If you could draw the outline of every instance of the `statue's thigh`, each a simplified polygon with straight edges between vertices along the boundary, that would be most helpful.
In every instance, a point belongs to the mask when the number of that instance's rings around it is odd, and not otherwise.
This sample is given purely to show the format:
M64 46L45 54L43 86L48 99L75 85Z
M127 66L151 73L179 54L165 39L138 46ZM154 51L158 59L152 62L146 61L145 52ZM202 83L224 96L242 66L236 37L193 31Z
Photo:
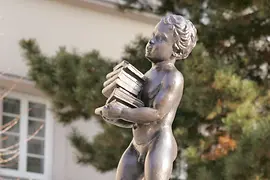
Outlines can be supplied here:
M123 154L120 160L117 168L116 179L117 180L141 180L143 176L143 165L139 163L138 162L138 155L132 144L131 144L126 150Z
M173 164L176 155L175 152L175 147L174 143L171 143L170 140L165 137L154 141L150 148L146 157L145 164L145 172L144 176L145 180L169 180L172 172Z

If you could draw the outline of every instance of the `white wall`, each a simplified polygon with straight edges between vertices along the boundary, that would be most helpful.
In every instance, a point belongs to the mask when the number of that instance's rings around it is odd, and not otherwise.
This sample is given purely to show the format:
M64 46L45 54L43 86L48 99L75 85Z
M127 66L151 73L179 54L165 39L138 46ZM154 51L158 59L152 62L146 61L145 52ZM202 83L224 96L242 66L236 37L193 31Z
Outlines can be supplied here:
M63 128L60 124L56 124L54 131L55 131L55 137L54 146L58 148L55 151L55 158L53 170L53 175L52 179L55 180L110 180L114 179L115 175L115 171L99 174L94 168L90 166L84 166L76 164L76 160L75 155L76 151L74 151L66 137L71 131L71 127ZM81 121L75 122L72 126L79 128L83 132L88 136L91 141L93 136L97 134L101 130L97 126L97 122L92 120L90 121Z
M0 61L1 65L0 70L5 72L9 67L14 74L25 75L27 71L25 64L20 56L20 50L18 45L18 41L23 38L36 38L38 41L43 51L50 54L54 53L59 46L64 45L70 48L76 48L82 52L83 52L93 49L99 49L103 55L115 59L119 58L123 49L124 45L134 38L138 33L142 33L146 35L150 35L153 27L153 25L149 25L123 18L116 17L109 15L91 11L88 9L77 8L56 2L45 0L0 0ZM10 63L4 63L7 62L12 62L12 67Z
M45 53L52 54L56 51L59 46L64 45L70 49L75 48L81 52L85 52L94 49L100 50L102 55L115 59L118 59L121 55L124 45L128 43L139 33L146 35L150 35L153 28L153 24L146 24L125 18L122 18L106 14L103 14L86 9L79 8L47 0L0 0L0 71L8 72L19 75L25 76L27 72L27 68L20 54L20 50L17 42L22 38L36 38L42 49ZM65 127L56 123L54 129L54 144L53 175L52 180L69 180L114 179L114 173L102 174L97 173L92 167L81 167L76 164L74 157L74 151L67 140L66 136L70 131L71 127ZM95 124L81 121L73 125L80 127L90 138L99 130Z

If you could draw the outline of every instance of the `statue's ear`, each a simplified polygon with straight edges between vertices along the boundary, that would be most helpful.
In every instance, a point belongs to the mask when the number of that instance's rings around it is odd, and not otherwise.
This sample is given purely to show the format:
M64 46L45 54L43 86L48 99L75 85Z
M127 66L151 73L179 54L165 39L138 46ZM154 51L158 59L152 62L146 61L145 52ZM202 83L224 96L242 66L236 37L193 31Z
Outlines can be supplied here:
M174 26L170 24L168 26L170 30L173 30L174 28Z
M178 43L174 43L173 48L173 54L172 52L173 57L177 58L178 59L182 59L183 54L183 50L176 44Z

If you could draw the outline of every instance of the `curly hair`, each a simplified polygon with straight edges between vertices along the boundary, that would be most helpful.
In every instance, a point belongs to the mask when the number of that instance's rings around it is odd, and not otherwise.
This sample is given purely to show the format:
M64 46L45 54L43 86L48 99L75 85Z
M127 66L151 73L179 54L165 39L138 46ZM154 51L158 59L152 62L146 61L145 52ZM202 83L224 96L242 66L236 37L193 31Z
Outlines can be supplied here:
M176 40L175 44L173 46L173 56L177 59L184 59L188 57L192 50L196 45L197 39L197 31L195 27L191 21L186 19L182 16L178 15L170 14L161 19L161 20L164 24L169 25L172 30L173 30L174 36Z

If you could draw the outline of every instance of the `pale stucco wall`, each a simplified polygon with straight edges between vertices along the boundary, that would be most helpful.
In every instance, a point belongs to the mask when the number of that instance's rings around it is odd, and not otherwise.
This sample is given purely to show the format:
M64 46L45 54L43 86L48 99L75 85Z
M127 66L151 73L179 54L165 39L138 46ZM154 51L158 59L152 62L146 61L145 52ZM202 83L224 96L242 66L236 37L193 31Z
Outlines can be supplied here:
M18 41L22 38L36 38L44 52L49 54L54 53L59 46L64 45L70 49L75 48L82 52L83 52L93 49L99 49L103 55L117 60L123 50L123 45L128 43L139 33L150 35L152 30L153 25L141 23L127 19L117 17L102 13L94 12L88 9L79 8L52 1L46 0L0 0L0 55L1 71L11 68L11 71L21 75L25 75L27 70L21 57L18 45ZM5 62L12 62L13 62L12 68L9 63L2 63Z
M55 148L54 152L53 171L52 179L55 180L113 180L115 175L115 171L110 172L101 174L96 171L93 167L89 166L83 166L76 164L75 151L71 147L69 142L66 137L71 131L71 127L64 128L60 124L56 124L54 129L55 133L55 139L54 144ZM92 121L81 121L75 122L72 126L79 128L82 132L90 138L90 139L101 130L97 126L97 122L90 120Z
M40 45L42 50L47 54L51 54L55 52L59 46L64 45L69 49L76 48L80 52L84 52L92 49L96 49L100 50L102 55L112 58L117 60L121 55L124 45L128 43L139 33L146 35L150 35L154 24L148 24L107 14L91 11L90 9L80 8L53 1L45 0L0 0L0 71L8 72L19 75L25 76L27 72L27 68L20 54L20 50L17 42L22 38L36 38ZM66 137L70 131L71 127L64 127L60 124L55 123L53 131L54 135L54 142L52 176L52 180L87 180L96 179L103 180L114 179L114 172L104 174L100 174L90 167L82 167L76 164L74 157L74 151L69 144ZM92 122L85 122L81 121L72 125L80 128L90 138L99 131L96 125Z

